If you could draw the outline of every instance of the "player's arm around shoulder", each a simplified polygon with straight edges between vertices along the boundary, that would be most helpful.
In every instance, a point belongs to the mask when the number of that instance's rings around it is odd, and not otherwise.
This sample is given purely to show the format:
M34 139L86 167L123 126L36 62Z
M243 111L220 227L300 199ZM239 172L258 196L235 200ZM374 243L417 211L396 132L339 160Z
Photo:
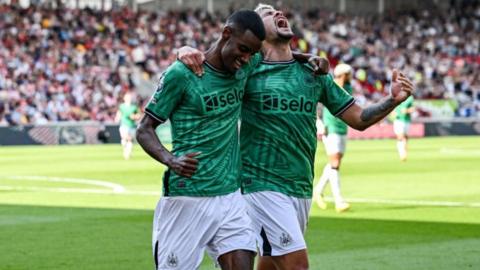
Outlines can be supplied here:
M340 114L340 118L350 126L358 130L364 130L384 118L400 104L412 95L414 91L414 87L410 80L403 74L395 70L393 71L390 94L378 102L365 108L360 107L358 104L354 104Z
M295 60L303 64L308 64L309 66L312 70L315 75L324 75L328 74L330 67L329 62L327 58L311 54L302 53L293 51L292 54Z

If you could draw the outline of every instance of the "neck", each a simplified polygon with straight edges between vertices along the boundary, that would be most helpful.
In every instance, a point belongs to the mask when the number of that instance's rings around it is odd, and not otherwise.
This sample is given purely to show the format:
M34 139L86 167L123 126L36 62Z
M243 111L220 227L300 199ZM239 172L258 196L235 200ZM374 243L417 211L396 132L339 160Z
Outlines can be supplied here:
M206 51L205 55L205 59L210 65L219 70L224 71L228 71L225 67L221 58L221 48L219 39L215 44Z
M262 45L262 51L264 59L264 60L271 61L288 61L293 59L293 55L290 46L290 42L272 42L264 41Z
M340 87L344 87L344 81L343 80L339 78L335 78L334 80Z

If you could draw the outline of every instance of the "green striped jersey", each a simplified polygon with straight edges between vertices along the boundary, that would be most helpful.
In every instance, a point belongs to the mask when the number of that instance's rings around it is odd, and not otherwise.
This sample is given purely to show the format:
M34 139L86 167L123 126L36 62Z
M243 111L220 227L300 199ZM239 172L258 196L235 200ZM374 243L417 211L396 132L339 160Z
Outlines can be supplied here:
M403 112L406 110L414 106L413 105L414 100L413 96L409 96L409 97L395 108L395 120L399 121L408 122L406 123L411 122L411 114L407 112Z
M274 191L301 198L310 198L312 194L313 165L316 147L316 108L317 102L321 102L337 116L354 103L354 99L345 91L335 83L330 75L314 76L308 65L301 64L293 60L286 62L261 62L250 77L247 83L241 117L241 130L240 135L242 162L242 189L244 193L248 193L260 191Z
M159 86L146 107L146 113L157 120L164 121L170 118L172 131L173 154L179 156L193 152L202 152L197 157L199 164L196 173L190 178L182 177L169 170L164 176L163 192L165 196L202 196L200 197L223 195L236 191L240 188L239 172L240 166L238 128L238 124L241 108L241 104L248 75L259 62L260 56L256 54L249 63L245 65L234 74L221 72L205 62L204 67L205 73L202 77L198 77L188 69L185 65L178 61L171 65L163 75Z
M132 119L131 116L137 113L139 113L139 109L137 105L133 104L129 104L123 103L119 106L120 116L120 124L121 126L125 126L131 128L135 128L136 126L135 120Z
M323 109L323 121L328 133L331 134L347 135L348 128L347 124L340 119L336 117L325 107ZM350 94L352 94L352 88L350 84L345 84L343 88L344 89Z

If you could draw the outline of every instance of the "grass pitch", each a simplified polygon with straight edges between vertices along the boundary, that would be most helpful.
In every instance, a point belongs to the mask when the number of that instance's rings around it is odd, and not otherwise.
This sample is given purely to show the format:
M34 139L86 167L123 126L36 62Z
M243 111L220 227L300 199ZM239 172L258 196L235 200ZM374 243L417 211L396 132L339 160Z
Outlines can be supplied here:
M325 212L313 205L306 237L311 269L480 269L480 137L451 137L410 140L410 159L404 163L397 160L394 140L350 141L342 169L342 189L344 196L352 202L352 211L340 214L335 213L332 203ZM158 199L164 167L151 159L137 146L132 159L127 161L122 160L120 145L102 145L98 146L16 147L0 147L0 270L47 269L153 269L151 246L151 227L153 211ZM320 143L317 153L316 173L318 178L326 161L323 147ZM206 257L201 269L214 269L210 259Z

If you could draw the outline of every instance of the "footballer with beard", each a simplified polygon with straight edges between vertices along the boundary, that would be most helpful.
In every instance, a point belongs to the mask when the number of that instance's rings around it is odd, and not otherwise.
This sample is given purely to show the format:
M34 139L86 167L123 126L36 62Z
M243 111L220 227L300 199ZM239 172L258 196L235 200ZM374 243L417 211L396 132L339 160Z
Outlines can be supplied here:
M259 4L255 10L261 17L265 27L266 37L262 44L262 52L263 58L250 75L245 88L241 118L240 141L242 168L240 174L242 192L247 202L256 234L260 258L257 266L259 270L276 269L308 269L309 265L306 245L304 237L311 205L314 171L314 161L316 146L316 103L322 103L333 115L337 116L353 128L363 130L382 119L413 92L413 84L401 73L393 71L391 93L380 101L366 108L361 108L346 91L335 83L331 75L314 76L311 65L297 61L293 56L290 43L294 35L287 19L281 11L275 10L271 5ZM194 62L201 59L202 52L196 54L179 55L179 58L191 68L202 62Z

